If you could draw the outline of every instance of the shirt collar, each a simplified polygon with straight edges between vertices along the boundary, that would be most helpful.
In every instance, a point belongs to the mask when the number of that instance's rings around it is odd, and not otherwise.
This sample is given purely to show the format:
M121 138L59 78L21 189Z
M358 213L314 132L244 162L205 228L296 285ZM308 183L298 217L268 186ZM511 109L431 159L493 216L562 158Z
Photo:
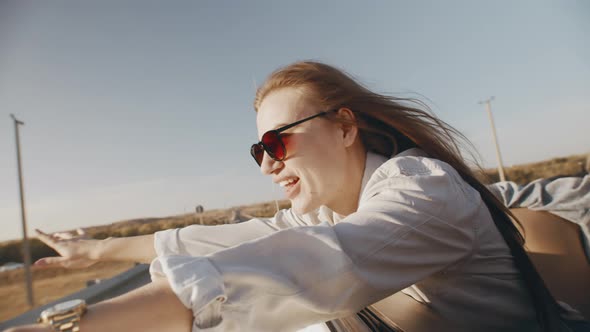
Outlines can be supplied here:
M367 184L372 175L382 164L388 160L388 158L370 151L368 151L366 155L366 159L365 164L359 195L359 203L360 205L360 200ZM333 211L332 210L333 218L334 222L337 222L344 218L345 216L339 214Z
M363 176L361 184L361 188L359 194L359 204L364 192L366 186L374 172L384 163L390 158L370 151L368 151L366 155L365 167ZM418 156L426 156L425 152L420 149L416 148L411 148L397 154L395 157ZM345 217L345 216L337 214L336 212L332 211L333 217L334 222L337 222Z
M363 193L368 182L372 175L382 164L386 162L389 158L375 153L368 150L367 154L364 173L359 197L359 201ZM404 157L409 156L420 157L424 157L427 155L421 149L415 148L410 148L394 156L395 157Z
M364 192L366 185L374 172L386 161L388 160L388 158L370 151L368 151L366 156L366 160L364 172L361 184L361 188L359 194L359 201L362 194Z

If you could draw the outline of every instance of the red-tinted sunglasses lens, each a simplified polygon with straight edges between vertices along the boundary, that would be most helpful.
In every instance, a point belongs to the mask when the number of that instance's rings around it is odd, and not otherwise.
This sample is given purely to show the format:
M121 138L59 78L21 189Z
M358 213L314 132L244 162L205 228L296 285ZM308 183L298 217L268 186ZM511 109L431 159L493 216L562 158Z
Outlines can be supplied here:
M285 159L286 152L285 147L281 139L280 134L275 131L269 131L264 134L260 143L254 144L251 147L251 154L259 166L261 165L264 154L265 150L273 160L281 161Z
M284 160L285 156L285 148L283 143L280 137L280 134L275 131L269 131L264 134L261 141L265 148L268 154L275 160L280 161Z
M261 164L263 159L264 152L264 149L262 145L259 143L255 144L254 143L251 147L251 151L250 151L252 156L260 167Z

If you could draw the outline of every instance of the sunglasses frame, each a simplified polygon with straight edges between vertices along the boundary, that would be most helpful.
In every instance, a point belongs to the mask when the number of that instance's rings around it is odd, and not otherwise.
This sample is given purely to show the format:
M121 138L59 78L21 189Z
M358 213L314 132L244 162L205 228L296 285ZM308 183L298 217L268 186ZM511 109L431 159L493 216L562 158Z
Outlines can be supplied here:
M260 163L256 157L255 149L260 148L270 156L273 160L278 161L283 161L286 156L286 148L281 138L280 133L293 127L300 124L320 116L324 116L332 112L338 111L340 109L332 109L334 110L324 111L294 122L279 128L265 132L262 136L262 140L257 143L252 145L250 149L251 156L253 157L258 165L261 166L263 157L261 158ZM263 143L264 137L269 133L274 133L284 153L282 158L277 158L267 145Z

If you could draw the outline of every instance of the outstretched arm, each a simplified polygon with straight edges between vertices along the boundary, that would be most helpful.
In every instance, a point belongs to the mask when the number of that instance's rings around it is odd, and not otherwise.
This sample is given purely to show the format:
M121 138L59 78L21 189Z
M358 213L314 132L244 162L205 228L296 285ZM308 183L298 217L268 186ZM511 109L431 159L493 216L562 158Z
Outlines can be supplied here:
M149 263L157 256L154 247L154 234L121 238L109 238L102 240L89 239L82 230L78 230L78 235L74 235L67 233L46 234L37 229L38 238L50 247L57 251L60 256L54 257L46 257L39 260L34 264L38 266L60 266L70 268L82 268L90 266L99 261L127 261L143 263Z
M193 318L192 312L183 305L172 291L167 281L163 279L146 285L130 292L112 299L89 306L87 313L82 318L80 324L80 330L85 332L122 331L155 331L181 331L190 332ZM35 324L8 329L4 332L32 332L53 331L48 325Z
M270 234L280 229L305 224L305 222L299 219L289 210L282 210L277 213L274 218L256 218L244 223L212 226L195 225L162 231L153 234L129 237L115 238L109 238L102 240L91 239L82 230L78 230L78 234L64 233L47 234L39 230L36 230L40 240L58 252L59 256L42 258L34 264L38 266L60 266L68 268L82 268L90 266L99 261L127 261L143 263L149 263L159 254L176 254L196 256L201 256Z

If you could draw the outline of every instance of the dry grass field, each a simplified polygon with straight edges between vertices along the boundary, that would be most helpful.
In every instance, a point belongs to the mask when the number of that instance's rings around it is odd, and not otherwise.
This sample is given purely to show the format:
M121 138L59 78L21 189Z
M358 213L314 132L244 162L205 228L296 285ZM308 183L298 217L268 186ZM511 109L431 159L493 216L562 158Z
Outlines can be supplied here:
M525 184L540 178L548 178L558 176L565 176L580 175L587 172L590 167L589 162L590 155L583 154L564 157L560 157L538 162L513 166L509 167L505 167L505 175L508 181L513 181L519 184ZM497 169L490 169L485 171L488 176L488 182L496 182L500 180Z
M231 223L236 216L236 211L245 216L264 217L273 215L277 209L274 202L264 203L237 207L227 210L216 210L206 211L200 215L190 214L160 218L137 219L119 222L108 225L86 228L87 232L94 238L105 238L111 236L131 236L152 233L159 230L195 224L214 225L218 224ZM42 305L84 288L87 280L108 278L116 275L132 267L133 263L101 263L87 269L75 270L67 270L59 268L33 269L34 291L37 305ZM523 184L538 178L544 178L563 175L579 175L586 161L587 155L578 155L562 158L556 158L541 162L510 167L505 170L508 179ZM14 271L0 272L0 321L9 319L29 310L26 302L23 269ZM20 250L21 246L19 241L11 241L0 244L0 264L11 261L21 261ZM52 250L35 240L32 244L33 259L53 255ZM493 182L498 176L496 170L487 170L487 182ZM287 208L291 204L287 201L279 201L279 208Z

